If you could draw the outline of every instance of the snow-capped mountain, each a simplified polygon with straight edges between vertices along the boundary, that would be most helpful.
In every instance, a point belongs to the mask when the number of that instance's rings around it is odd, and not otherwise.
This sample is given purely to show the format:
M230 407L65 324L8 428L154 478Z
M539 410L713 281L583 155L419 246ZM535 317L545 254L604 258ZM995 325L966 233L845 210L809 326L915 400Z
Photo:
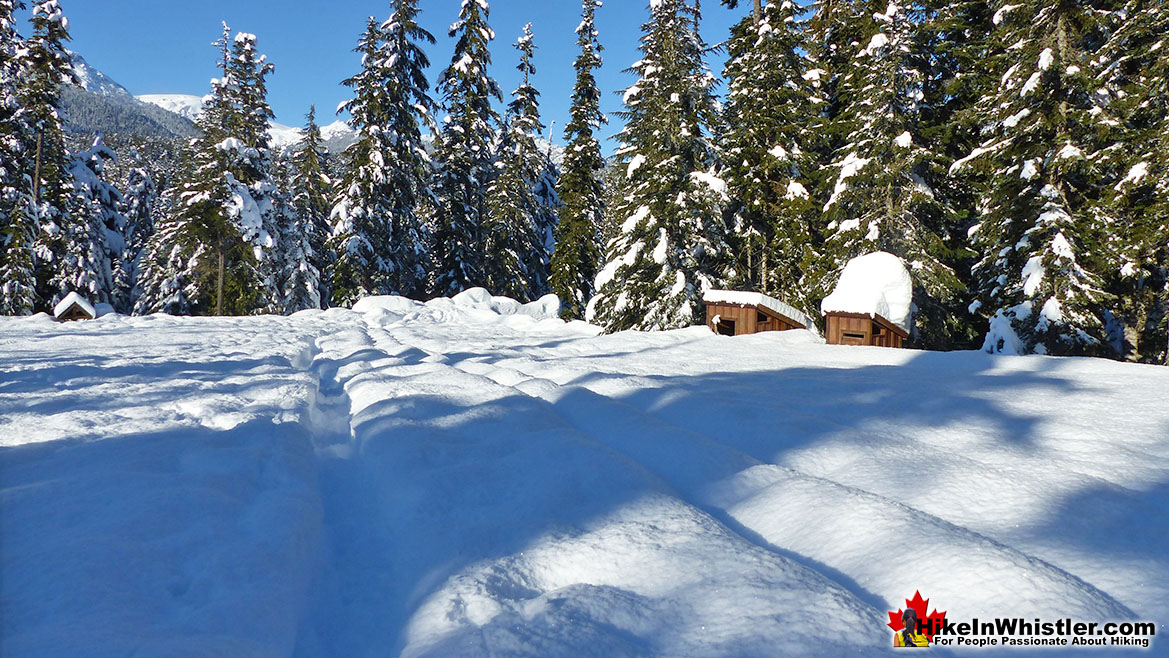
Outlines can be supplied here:
M195 128L188 119L138 100L123 86L88 63L81 54L71 52L71 67L78 85L67 84L61 86L61 117L68 133L87 136L117 134L133 134L141 136L185 138L195 134Z
M80 54L69 51L72 68L81 88L85 90L102 96L113 97L133 98L132 94L124 87L88 63Z
M182 94L148 94L135 97L140 101L157 106L192 121L197 120L202 111L204 97Z
M182 94L150 94L137 96L137 100L157 106L193 121L197 120L202 112L205 97ZM334 152L342 151L353 142L354 131L342 120L321 128L326 145ZM271 145L275 148L282 149L293 146L300 141L302 132L300 128L289 126L275 122L270 122Z

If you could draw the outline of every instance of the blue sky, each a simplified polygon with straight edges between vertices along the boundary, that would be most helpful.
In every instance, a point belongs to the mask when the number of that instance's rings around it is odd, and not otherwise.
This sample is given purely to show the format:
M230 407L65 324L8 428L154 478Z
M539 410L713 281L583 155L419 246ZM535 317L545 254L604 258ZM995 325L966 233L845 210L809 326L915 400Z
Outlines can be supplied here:
M219 36L222 19L235 30L256 33L260 48L277 67L269 85L269 101L282 124L301 125L310 104L316 103L321 123L331 123L336 106L348 97L339 82L359 70L359 56L352 51L369 15L387 18L389 3L363 0L306 1L302 0L60 0L69 19L74 51L135 94L174 93L204 95L215 72L216 54L209 44ZM491 72L507 95L517 86L516 51L511 47L526 22L532 22L538 48L536 85L542 94L542 111L546 124L555 119L555 137L559 143L567 117L573 80L572 63L577 53L573 31L579 23L580 0L492 0L491 24L496 32ZM620 108L620 91L633 81L621 71L639 58L636 50L642 24L648 16L646 0L608 0L597 16L606 64L598 76L609 115ZM447 36L447 28L457 17L461 0L421 0L421 23L439 39L430 51L433 83L441 66L449 63L455 42ZM703 34L709 44L721 43L745 10L728 11L715 0L705 0ZM721 72L725 56L715 52L709 63L716 74ZM614 134L620 126L611 124L605 135Z

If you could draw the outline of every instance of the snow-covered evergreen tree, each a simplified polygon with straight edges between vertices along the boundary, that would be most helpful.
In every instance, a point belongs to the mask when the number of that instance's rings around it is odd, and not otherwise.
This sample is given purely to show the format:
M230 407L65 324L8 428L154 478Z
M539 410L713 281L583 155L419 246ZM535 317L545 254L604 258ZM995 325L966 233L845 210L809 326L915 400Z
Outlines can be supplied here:
M596 11L603 4L598 0L582 0L582 20L576 32L580 52L574 64L576 76L570 112L571 118L565 129L566 150L557 190L562 203L551 262L551 290L561 299L563 319L583 319L586 306L594 291L594 282L602 255L600 231L604 221L604 189L600 178L605 162L596 133L608 120L599 107L601 98L594 71L602 66L601 50L595 23Z
M624 93L626 126L620 135L622 145L617 153L626 175L619 204L613 210L615 220L620 222L620 234L607 245L607 263L596 279L597 295L590 301L587 317L613 331L628 329L655 330L688 326L702 320L702 292L723 282L729 257L721 206L725 199L725 184L713 174L717 165L709 129L718 119L718 108L713 93L714 77L704 64L705 45L697 31L700 15L698 7L683 0L655 0L650 3L650 21L643 26L642 59L630 68L640 79Z
M113 299L111 303L119 313L131 313L139 293L138 281L142 256L150 236L154 233L155 213L158 202L158 189L152 176L144 166L135 166L127 175L121 211L125 219L124 242L125 246L121 257L115 266Z
M1120 325L1110 338L1119 343L1116 347L1127 359L1169 364L1169 320L1169 124L1169 9L1164 3L1130 0L1115 14L1118 24L1114 26L1109 39L1093 59L1097 81L1103 82L1094 93L1096 126L1102 144L1094 172L1107 172L1107 215L1118 223L1107 231L1105 251L1109 260L1105 276L1118 300L1113 322Z
M432 202L429 186L430 168L421 130L433 128L432 102L424 69L430 64L422 46L434 42L434 37L417 23L417 0L394 0L392 16L381 25L371 18L357 48L363 57L363 71L345 82L356 94L341 107L351 114L350 124L358 131L358 142L351 148L352 162L340 186L340 193L332 212L333 227L332 248L338 256L331 273L334 303L347 305L368 294L397 294L416 297L425 293L428 256L428 239L422 210Z
M974 267L979 297L973 306L991 320L984 350L1057 354L1107 354L1104 282L1099 274L1104 258L1102 234L1113 221L1101 213L1099 178L1092 174L1094 152L1091 47L1100 37L1092 7L1025 0L1014 4L1000 3L995 16L1002 56L1000 87L981 104L985 138L983 144L950 168L953 173L968 165L986 168L989 185L981 202L979 222L969 231L982 259Z
M177 212L163 214L144 246L138 260L137 295L134 301L134 314L141 315L159 312L175 315L189 315L195 313L200 299L205 297L207 293L199 271L207 260L207 248L192 238L190 216ZM165 191L171 199L170 205L179 211L184 207L179 197L183 190L178 187ZM193 163L188 163L186 170L193 170Z
M834 120L845 139L830 165L837 177L823 211L827 223L822 264L825 269L823 283L834 284L844 266L854 257L881 250L901 257L909 264L915 283L916 326L912 336L918 344L937 346L949 343L945 326L951 315L952 302L963 287L946 260L945 210L935 190L926 181L942 171L944 158L920 131L920 112L929 57L915 46L915 23L908 7L894 1L867 15L869 30L838 87L840 113ZM821 296L832 289L823 286Z
M441 75L439 86L447 112L438 140L435 153L437 173L436 192L438 199L433 246L435 268L433 290L437 295L450 296L468 288L485 285L485 228L487 191L493 177L493 153L499 117L492 105L492 99L502 100L498 83L487 74L491 59L489 44L495 35L488 23L490 9L486 0L464 0L458 20L450 27L450 36L458 38L451 63Z
M21 104L20 93L21 65L17 54L23 43L15 29L15 10L25 8L20 0L0 0L0 315L28 315L37 308L35 245L39 234L39 224L32 205L31 180L22 164L27 158L27 146L31 132L25 107Z
M328 265L326 245L329 232L328 224L330 181L325 173L328 150L323 144L320 128L316 122L315 107L310 107L302 137L291 159L291 174L288 183L292 204L291 213L295 220L292 245L286 238L282 247L285 253L284 306L286 312L322 307L327 300L327 292L323 287L322 275Z
M64 142L62 124L58 112L60 105L59 85L75 83L66 44L69 40L68 23L56 0L42 0L32 5L32 35L22 46L23 51L19 101L24 110L30 132L27 136L25 170L32 180L33 208L39 227L35 248L36 254L38 301L48 308L70 291L60 289L60 284L71 277L60 270L65 266L69 235L75 231L68 210L71 187L67 169L69 164Z
M55 268L55 285L58 290L78 292L93 302L112 304L115 300L114 271L125 250L126 219L122 212L124 201L121 193L104 178L105 163L116 161L116 156L98 136L92 147L73 156L68 167L73 189L68 206L70 220L63 231L65 252Z
M732 286L779 295L811 316L815 316L817 283L807 275L815 260L815 222L819 208L810 197L808 173L816 167L807 144L811 139L810 129L817 117L818 106L811 101L815 92L806 76L810 66L802 54L806 49L798 17L802 9L790 0L770 1L758 19L751 13L733 28L728 47L729 60L724 74L729 86L720 146L724 167L721 175L727 182L731 202L728 210L734 229L732 240L736 260Z
M500 140L497 168L498 174L489 189L487 198L488 214L485 228L486 248L485 274L488 288L494 293L525 301L536 299L548 293L548 271L559 202L555 189L555 169L547 152L539 148L534 138L544 131L539 115L538 92L530 82L536 68L532 62L535 47L530 23L515 46L522 54L518 68L523 74L523 82L514 92Z
M244 32L232 36L225 24L223 39L215 44L221 49L223 77L212 81L212 93L197 124L202 134L192 141L185 180L181 185L181 205L175 216L154 235L160 241L169 240L151 248L149 286L138 306L137 312L161 310L222 315L279 310L278 265L275 261L277 226L275 202L278 191L271 177L268 126L272 113L266 101L265 79L274 69L256 49L256 36Z

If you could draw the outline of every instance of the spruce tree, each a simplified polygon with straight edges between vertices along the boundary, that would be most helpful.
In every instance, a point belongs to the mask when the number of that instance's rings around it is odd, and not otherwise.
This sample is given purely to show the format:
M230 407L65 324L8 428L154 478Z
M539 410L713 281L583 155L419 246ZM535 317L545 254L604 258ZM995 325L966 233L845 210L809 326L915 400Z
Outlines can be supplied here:
M812 101L814 90L805 76L811 66L802 54L806 49L798 17L802 10L790 1L769 2L758 19L750 14L734 27L728 46L729 60L724 74L729 86L720 146L729 197L728 216L735 229L731 240L737 257L732 286L776 295L815 317L817 283L808 276L815 260L814 223L819 209L809 195L809 173L815 166L808 144L814 139L810 133L818 108Z
M329 208L328 196L330 192L331 183L326 173L328 150L324 145L320 129L315 119L315 107L310 107L302 138L291 158L292 170L289 186L293 206L292 211L296 221L295 236L298 242L292 247L296 256L286 258L286 266L291 268L285 276L285 309L291 311L323 307L329 298L322 276L329 264L326 246L329 230L328 220Z
M594 73L603 63L600 54L602 50L595 25L596 10L601 6L600 0L582 0L582 20L576 32L580 52L575 61L576 78L570 112L571 117L564 134L567 147L557 188L558 195L562 203L551 262L551 287L562 303L561 315L566 320L583 319L586 306L594 291L594 282L602 255L600 233L605 214L604 189L600 176L606 165L596 133L608 120L599 107L601 98Z
M433 36L417 24L417 0L394 0L392 17L380 26L372 17L356 49L363 54L363 71L344 83L354 90L355 97L341 106L351 114L350 124L358 131L358 141L350 150L353 159L340 186L340 192L332 211L333 231L331 245L338 258L330 267L334 303L348 305L368 294L422 295L425 291L428 253L427 236L422 210L432 202L429 187L430 170L421 131L432 127L431 112L434 106L424 72L429 63L421 45L435 42Z
M944 171L944 159L920 131L920 116L929 57L915 46L916 25L910 7L892 2L864 16L869 28L838 87L840 114L835 121L845 142L837 149L831 166L837 177L825 206L824 283L834 283L850 259L879 250L902 257L910 267L915 285L916 322L911 335L917 345L938 347L950 344L947 327L961 284L948 262L944 234L947 216L941 199L927 181ZM825 285L820 292L824 296L832 289Z
M125 246L114 273L114 291L112 304L119 313L130 313L140 293L138 283L142 258L148 241L154 232L155 214L158 203L158 190L153 177L146 168L140 164L128 171L123 198L124 202L121 210L126 222L124 237Z
M970 271L978 254L969 246L968 231L977 222L976 209L985 181L982 173L970 167L957 175L948 175L948 164L965 156L982 141L982 126L978 103L1000 85L990 63L995 61L997 44L992 37L995 10L980 0L932 0L922 4L914 48L929 54L928 67L923 72L923 100L918 109L918 134L947 167L922 171L923 178L943 209L942 222L937 231L945 248L943 261L951 267L961 285L943 308L928 306L920 317L944 331L947 343L931 345L959 348L978 348L983 338L982 318L969 311L976 287Z
M59 287L71 277L66 271L69 236L77 232L68 213L69 196L68 163L59 111L60 105L59 85L76 83L65 44L69 41L68 23L56 0L43 0L33 5L32 16L33 33L23 46L24 54L20 76L20 104L24 109L29 132L25 148L25 173L30 177L33 200L32 212L40 226L35 248L36 254L38 302L49 308L70 291Z
M485 228L486 252L492 256L484 263L488 288L494 293L525 301L539 298L548 292L548 271L559 202L555 189L555 169L547 153L539 148L534 138L544 131L539 115L538 92L530 82L535 69L532 62L535 46L529 23L515 46L522 53L518 69L523 75L523 82L513 93L498 151L497 176L489 188L487 200L488 214Z
M1129 360L1166 364L1169 323L1169 155L1169 46L1164 37L1169 30L1169 10L1163 3L1131 0L1122 9L1107 41L1093 59L1097 81L1105 82L1094 93L1096 128L1102 145L1094 171L1107 174L1107 215L1117 223L1107 231L1105 252L1110 260L1104 272L1111 293L1117 296L1115 322L1121 323L1118 349Z
M256 50L256 36L241 32L233 37L225 24L223 38L215 44L221 49L223 78L213 80L212 91L197 124L202 134L191 142L177 213L154 237L175 242L157 244L151 251L150 289L138 306L137 312L163 310L220 315L279 311L278 268L275 257L277 231L275 209L277 190L271 175L268 126L272 113L266 101L266 78L274 69Z
M0 315L28 315L37 308L35 244L39 234L39 226L32 202L31 181L22 164L27 158L27 146L31 132L26 108L22 105L20 95L21 65L17 54L23 43L15 29L15 10L25 8L20 0L0 0Z
M112 304L117 300L115 294L114 271L125 250L126 219L122 212L123 196L104 176L106 162L116 162L116 156L98 136L91 148L72 156L69 167L72 191L68 205L70 222L66 225L64 257L58 260L55 275L55 286L62 291L76 291L96 303Z
M458 37L451 63L441 74L439 86L447 112L435 150L437 177L435 190L438 199L433 246L435 270L433 291L440 296L450 296L469 288L485 285L485 241L486 195L493 176L493 153L499 117L492 105L492 99L502 101L499 85L487 73L491 60L489 44L495 36L488 23L490 9L486 0L464 0L458 20L451 26L450 37Z
M381 126L384 120L383 110L388 104L383 83L386 73L379 55L382 37L378 22L370 16L365 33L359 39L357 51L362 54L362 71L342 83L354 90L355 96L340 107L350 113L350 124L357 132L357 141L349 150L351 161L339 188L339 195L330 214L333 225L330 249L337 255L329 275L334 303L346 307L365 296L382 294L388 290L387 280L393 267L382 251L389 242L390 205L383 191L384 181L388 178L382 153Z
M979 222L969 231L981 257L973 269L979 297L973 306L989 319L991 327L983 348L989 351L1108 355L1113 351L1106 340L1105 306L1108 299L1100 273L1105 261L1103 231L1113 221L1102 213L1100 179L1092 173L1094 152L1091 50L1100 37L1093 9L1082 5L1026 1L1016 4L999 4L997 13L1001 79L999 88L981 103L985 141L966 158L955 162L950 171L974 165L985 170L989 187L979 205Z
M423 129L433 135L435 102L431 98L426 69L431 65L422 45L435 43L433 35L418 24L417 0L393 0L391 18L382 25L385 41L383 57L391 76L388 88L390 96L384 132L387 142L387 161L393 164L388 181L393 201L393 211L390 235L391 258L394 264L394 275L390 283L390 292L411 297L422 297L427 291L430 260L429 235L423 215L436 203L430 188L432 170L423 139Z
M703 291L724 283L728 253L725 224L721 216L721 204L725 199L725 184L713 174L717 164L709 130L719 119L713 91L714 79L703 61L706 48L697 30L701 12L684 0L656 0L650 4L650 20L643 26L642 59L630 68L640 79L624 93L626 126L620 135L622 145L617 153L626 176L622 184L621 200L613 210L615 221L620 221L620 232L607 246L607 263L596 279L597 294L590 302L587 316L612 332L627 329L654 330L684 327L701 321Z

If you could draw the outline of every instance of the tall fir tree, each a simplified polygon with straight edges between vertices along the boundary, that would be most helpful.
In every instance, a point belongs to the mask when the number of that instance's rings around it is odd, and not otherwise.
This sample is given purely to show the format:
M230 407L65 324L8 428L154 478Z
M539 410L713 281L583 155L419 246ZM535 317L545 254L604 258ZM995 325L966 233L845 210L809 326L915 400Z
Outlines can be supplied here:
M818 107L813 102L814 89L806 75L811 68L803 53L807 50L799 18L802 9L788 0L778 0L762 9L759 19L752 12L733 28L728 47L729 60L724 75L729 84L720 147L730 199L728 208L729 222L733 225L732 244L737 257L732 286L779 295L811 316L815 316L817 283L809 277L816 257L814 220L819 209L809 195L810 171L816 166L809 145Z
M923 70L923 101L918 108L917 133L947 167L922 170L922 176L943 210L942 222L937 231L944 247L944 260L953 270L961 285L943 308L929 307L924 317L946 333L946 347L972 349L981 346L982 318L969 311L976 287L970 272L978 254L969 246L968 231L977 221L975 208L985 181L981 173L970 168L955 176L948 175L948 164L965 156L982 141L982 127L978 110L979 101L998 86L999 80L988 63L994 61L997 45L993 37L993 10L988 3L977 0L929 0L918 7L919 22L914 48L928 54L928 67Z
M1093 58L1096 80L1103 83L1094 93L1097 132L1103 145L1096 163L1096 171L1107 175L1107 214L1119 224L1107 232L1105 250L1110 260L1105 272L1110 291L1117 296L1116 315L1120 335L1112 335L1121 354L1131 360L1166 364L1169 353L1169 177L1169 84L1169 9L1163 3L1131 0L1118 12L1108 40Z
M329 302L323 274L330 265L326 245L329 234L328 216L331 182L326 173L329 152L324 143L313 105L306 117L306 124L296 150L291 157L291 175L288 184L296 226L294 234L295 242L291 247L283 245L288 255L290 247L292 252L285 260L288 270L284 277L284 305L286 312L323 307Z
M37 308L35 244L39 234L39 224L33 208L31 181L22 163L27 160L27 148L31 131L27 111L21 101L20 86L22 71L18 50L22 50L22 40L15 28L15 11L25 7L19 0L0 0L0 315L29 315Z
M32 5L32 36L25 42L19 103L23 106L30 131L27 137L25 167L32 182L33 208L39 227L35 250L36 254L38 303L48 308L70 291L61 287L82 274L70 268L84 265L68 258L70 237L83 229L73 226L68 207L71 188L68 172L69 165L60 116L60 85L77 82L71 67L71 58L64 45L69 41L68 22L56 0L42 0Z
M349 151L351 162L339 187L339 193L330 215L333 226L329 249L337 255L329 275L334 304L350 306L362 297L385 293L392 266L382 251L389 242L390 205L383 191L384 181L388 178L382 153L381 125L384 119L383 108L387 106L384 81L387 73L380 55L382 37L378 21L371 16L356 49L362 56L362 71L342 83L354 90L354 97L338 109L350 112L350 124L357 133L357 140Z
M190 145L185 180L181 185L180 209L154 236L161 242L151 249L150 264L154 269L147 278L152 287L139 302L137 312L163 311L221 315L238 315L281 310L276 259L276 188L271 173L268 127L272 114L266 100L266 78L274 69L256 49L256 36L244 32L233 36L225 23L222 40L215 42L221 52L223 77L212 81L212 92L197 123L201 133Z
M917 21L910 6L880 2L885 6L869 5L875 11L865 14L869 29L838 86L840 113L835 120L844 142L836 151L831 166L837 177L823 210L826 221L822 282L833 284L850 259L879 250L892 253L906 260L914 280L914 304L918 310L911 337L918 346L949 347L951 310L963 287L949 263L944 238L947 216L937 192L926 182L944 171L944 158L920 131L920 116L929 57L918 49L915 37ZM827 286L820 289L820 297L831 291Z
M451 63L441 74L439 86L447 112L435 150L437 174L435 191L438 199L433 246L435 271L432 289L437 295L450 296L472 287L485 285L485 230L487 190L493 178L493 151L500 119L492 104L492 99L502 101L499 85L487 74L491 61L489 45L495 36L488 23L490 9L486 0L464 0L458 19L448 31L457 41Z
M68 206L69 219L64 257L58 261L56 276L58 290L78 292L94 302L108 304L116 303L114 272L125 251L126 218L121 210L124 204L123 196L105 177L106 162L116 162L116 154L98 137L91 148L71 156L68 172L73 184Z
M1083 4L1028 1L1015 4L999 3L997 14L1001 78L999 88L980 103L985 142L950 168L956 172L969 164L985 170L988 186L979 206L979 222L969 231L981 257L973 269L979 296L973 307L989 318L990 329L983 348L989 351L1107 355L1113 351L1106 338L1106 294L1100 272L1107 261L1102 236L1113 220L1102 213L1100 178L1093 173L1094 145L1091 57L1094 44L1101 40L1096 10Z
M726 243L727 229L720 213L725 198L725 184L714 175L717 164L710 134L719 117L713 90L714 78L704 63L706 47L697 31L700 9L684 0L653 0L641 43L642 59L630 68L640 79L624 93L626 127L622 132L618 156L625 173L620 202L613 210L621 231L607 246L607 263L596 279L597 295L590 301L587 317L610 331L672 329L701 321L703 292L724 282L729 249Z
M433 35L418 24L417 0L393 0L393 15L381 26L385 37L384 58L392 76L389 87L391 95L385 127L388 140L388 162L394 163L388 181L393 197L393 219L390 236L395 266L391 289L395 293L416 298L424 296L430 283L427 279L430 262L430 239L425 217L436 202L431 189L432 168L423 138L423 131L433 135L435 103L431 97L426 70L431 63L422 46L436 43Z
M484 263L488 288L494 293L525 301L536 299L548 293L548 271L559 202L555 189L556 172L548 153L537 145L535 138L543 132L538 103L539 94L530 81L536 70L532 61L535 47L530 23L515 46L522 53L518 69L523 75L522 83L513 93L498 150L497 174L488 191L487 204L488 210L485 230L486 252L492 256Z
M331 277L334 301L345 306L368 294L397 294L416 297L424 294L427 284L428 240L423 211L433 203L429 186L429 158L423 145L422 130L433 128L433 103L425 73L429 62L422 45L434 43L434 37L417 24L417 0L394 0L392 17L381 25L371 18L357 48L363 55L363 71L345 82L356 94L341 107L351 114L350 124L358 131L358 142L351 148L352 162L340 186L340 193L332 211L333 230L332 247L337 254Z
M601 98L594 71L602 67L603 61L600 54L603 50L595 24L596 12L603 4L598 0L582 0L582 21L576 31L580 52L575 61L576 78L570 112L571 117L564 134L567 147L556 191L562 203L551 262L551 287L562 303L562 317L567 320L583 319L586 307L594 292L594 283L602 254L600 234L605 212L604 189L600 176L606 164L596 133L608 122L600 107Z
M114 291L112 304L117 312L130 314L140 293L138 282L141 267L141 259L150 236L154 233L156 209L158 205L158 190L154 178L147 169L140 163L128 172L123 197L122 213L125 218L124 247L122 255L116 265L114 276Z

